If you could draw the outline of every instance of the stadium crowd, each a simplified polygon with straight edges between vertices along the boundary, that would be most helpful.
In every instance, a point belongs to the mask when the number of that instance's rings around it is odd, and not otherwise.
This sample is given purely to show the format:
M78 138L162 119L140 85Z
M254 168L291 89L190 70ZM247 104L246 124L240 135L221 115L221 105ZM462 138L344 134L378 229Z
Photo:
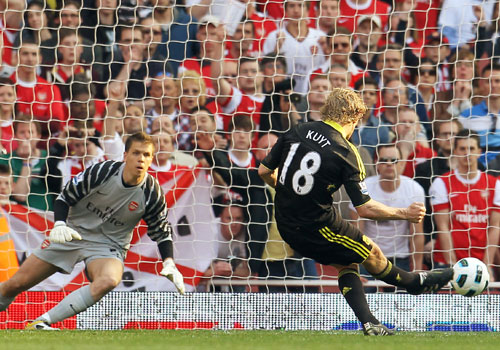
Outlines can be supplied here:
M408 269L428 269L452 265L462 257L473 256L482 260L490 267L493 279L500 279L500 133L500 88L499 1L451 0L176 0L0 0L0 116L1 120L0 195L4 209L16 202L37 210L50 211L63 185L88 166L107 159L122 160L126 136L144 130L155 139L156 153L150 172L172 174L196 167L208 170L213 209L220 222L217 257L204 273L201 286L213 277L316 278L320 275L314 261L300 257L282 241L275 224L272 204L274 193L257 174L257 167L281 134L299 123L320 120L319 110L333 87L351 88L360 93L368 109L351 138L366 164L370 193L378 193L388 204L425 197L428 214L423 225L353 221L378 243L395 264ZM344 219L352 215L345 191L334 198ZM266 287L262 291L284 291L283 287Z

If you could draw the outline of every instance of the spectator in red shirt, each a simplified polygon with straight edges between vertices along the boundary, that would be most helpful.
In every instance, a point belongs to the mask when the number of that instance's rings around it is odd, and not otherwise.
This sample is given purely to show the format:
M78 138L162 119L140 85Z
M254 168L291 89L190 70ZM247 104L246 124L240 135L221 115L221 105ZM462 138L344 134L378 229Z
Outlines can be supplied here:
M4 152L9 153L17 147L17 142L13 141L13 124L14 108L16 97L15 89L12 83L9 79L5 78L0 78L0 129L1 127L0 136L1 136L0 151L2 153Z
M95 98L95 86L91 84L87 76L80 74L75 75L71 85L71 99L69 103L69 122L68 124L87 133L94 136L99 136L102 131L102 119L106 111L106 102Z
M416 22L416 15L417 11L414 10L416 3L412 0L404 0L396 2L393 13L391 13L386 34L383 39L384 42L378 44L380 45L388 43L398 43L407 49L411 49L414 53L420 55L420 50L424 42L422 35L422 28L418 28Z
M479 137L464 128L454 138L453 154L456 158L457 165L453 170L434 180L430 189L431 202L438 233L434 253L434 262L439 264L452 265L457 261L466 257L474 257L483 261L491 271L495 255L498 251L500 214L500 184L497 179L483 172L478 169L478 159L481 153ZM494 274L490 275L494 280Z
M268 34L275 30L277 28L274 20L268 17L263 13L257 11L254 1L246 0L238 0L241 2L246 4L246 14L248 19L254 21L255 33L255 38L257 42L255 46L254 50L261 50L264 42Z
M70 88L69 84L73 79L75 74L88 74L90 79L90 71L87 70L88 66L87 67L81 64L81 56L83 52L82 39L78 34L76 30L63 28L59 32L59 38L60 44L57 48L58 56L58 64L53 67L51 71L47 72L47 81L48 81L57 85L61 93L62 101L66 101L71 98L70 93Z
M264 99L263 95L261 92L262 86L259 82L259 76L260 68L257 59L253 58L242 58L239 63L238 70L238 87L232 86L221 73L223 61L222 56L223 46L223 42L216 42L217 47L218 57L212 61L211 68L211 76L216 81L214 84L216 100L222 108L224 123L224 130L228 130L232 116L236 113L251 115L258 130L260 119L260 113Z
M437 23L439 14L441 7L441 0L420 0L416 1L408 0L400 0L398 1L413 2L414 4L414 9L413 14L415 18L415 24L420 41L421 40L431 34L438 27Z
M40 122L42 129L41 135L43 140L47 140L53 133L61 129L62 123L65 119L64 107L59 89L54 85L37 75L36 70L37 66L41 63L41 57L38 44L34 41L24 40L18 52L19 60L19 66L16 72L9 78L16 84L17 102L17 110Z
M265 40L269 34L274 31L277 27L275 22L271 19L265 16L264 14L257 11L254 2L249 0L239 0L246 3L246 13L249 20L253 21L254 29L254 35L255 41L253 46L253 50L257 54L261 54Z
M372 16L374 15L378 15L382 22L382 28L386 28L391 8L387 3L379 0L340 0L340 17L337 22L337 25L345 27L353 33L356 29L357 21L359 16L366 15Z
M22 23L24 9L26 5L25 0L11 0L7 1L0 1L0 65L1 67L0 72L4 76L8 75L14 71L13 52L14 42Z
M215 43L224 41L224 29L218 18L210 15L207 15L200 19L200 23L196 35L196 40L199 42L200 50L198 55L183 61L180 66L178 71L178 75L187 70L192 70L197 72L204 79L207 90L210 95L215 95L211 77L211 59L214 59L216 54Z

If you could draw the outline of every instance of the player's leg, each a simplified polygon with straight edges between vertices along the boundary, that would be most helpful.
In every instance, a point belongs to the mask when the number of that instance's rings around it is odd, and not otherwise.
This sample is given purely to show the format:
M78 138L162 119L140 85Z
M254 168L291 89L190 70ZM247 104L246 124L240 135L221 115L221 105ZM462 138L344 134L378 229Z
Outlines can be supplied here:
M112 258L107 258L105 259L98 259L90 261L87 267L87 273L92 282L90 285L90 290L93 298L97 301L99 300L116 287L121 281L123 273L123 262L120 260Z
M51 264L40 259L32 253L24 262L16 273L8 280L0 284L0 312L6 310L7 308L17 295L31 288L47 278L59 270L59 268Z
M369 308L360 278L357 264L352 264L348 266L343 266L334 264L333 266L338 270L338 282L340 291L355 314L362 324L369 322L376 324L380 322L374 317Z
M406 271L392 264L385 256L377 244L370 240L372 245L371 253L366 260L362 263L366 270L376 278L392 285L405 288L411 294L417 295L429 291L436 292L449 282L453 276L453 271L451 268L437 271L414 273Z
M363 324L363 330L365 335L392 335L395 333L383 325L379 321L371 312L369 308L359 274L357 265L353 264L346 266L338 265L334 264L333 266L338 270L338 278L339 288L342 294L360 322Z
M123 273L123 265L122 261L116 258L99 258L90 261L87 265L87 272L91 283L75 291L67 296L57 305L46 313L40 316L35 322L49 324L56 323L73 316L85 310L89 307L93 305L105 295L116 287L120 283Z

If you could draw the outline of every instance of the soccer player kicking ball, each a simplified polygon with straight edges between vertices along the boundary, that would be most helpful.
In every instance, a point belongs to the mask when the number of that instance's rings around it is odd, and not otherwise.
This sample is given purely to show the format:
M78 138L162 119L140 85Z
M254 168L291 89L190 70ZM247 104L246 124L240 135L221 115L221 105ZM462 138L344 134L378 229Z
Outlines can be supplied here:
M332 91L321 111L322 121L300 124L282 136L259 166L259 175L271 186L276 188L275 205L276 222L282 238L296 251L323 264L332 265L337 268L339 289L362 324L365 335L390 335L394 333L379 322L369 309L358 273L358 264L362 264L374 277L392 285L405 288L410 294L420 294L428 291L436 292L452 279L454 271L450 268L438 271L411 273L392 265L375 243L342 218L332 205L332 194L343 185L360 217L376 220L407 220L414 223L420 222L425 214L424 203L413 203L407 208L392 208L371 199L364 183L365 169L356 147L348 141L358 122L367 110L357 93L347 89L337 88Z
M176 268L173 259L172 229L166 218L167 212L164 193L158 183L147 171L153 159L153 142L150 136L142 132L131 135L126 141L124 157L124 162L106 161L94 165L81 173L67 183L55 202L54 209L55 223L48 240L25 261L13 277L0 285L0 311L4 311L19 293L27 290L57 272L70 273L77 262L85 261L87 275L91 283L71 293L52 309L27 325L25 329L42 330L58 330L49 326L81 312L93 305L120 283L123 272L123 262L132 237L133 229L143 218L148 226L148 234L152 240L157 242L160 254L164 261L161 273L172 281L182 295L185 290L182 274Z

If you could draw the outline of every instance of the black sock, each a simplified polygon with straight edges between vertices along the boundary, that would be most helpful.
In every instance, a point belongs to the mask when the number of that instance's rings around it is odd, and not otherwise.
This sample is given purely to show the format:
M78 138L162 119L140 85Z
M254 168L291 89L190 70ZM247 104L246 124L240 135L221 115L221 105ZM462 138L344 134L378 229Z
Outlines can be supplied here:
M339 288L342 294L353 311L362 324L369 322L376 324L380 322L374 317L369 308L359 276L357 271L350 269L344 269L339 273L338 280Z
M402 287L406 289L410 294L419 294L422 288L420 284L420 277L418 273L414 273L408 272L394 265L388 260L386 268L379 274L373 274L374 277L387 283L398 287Z

